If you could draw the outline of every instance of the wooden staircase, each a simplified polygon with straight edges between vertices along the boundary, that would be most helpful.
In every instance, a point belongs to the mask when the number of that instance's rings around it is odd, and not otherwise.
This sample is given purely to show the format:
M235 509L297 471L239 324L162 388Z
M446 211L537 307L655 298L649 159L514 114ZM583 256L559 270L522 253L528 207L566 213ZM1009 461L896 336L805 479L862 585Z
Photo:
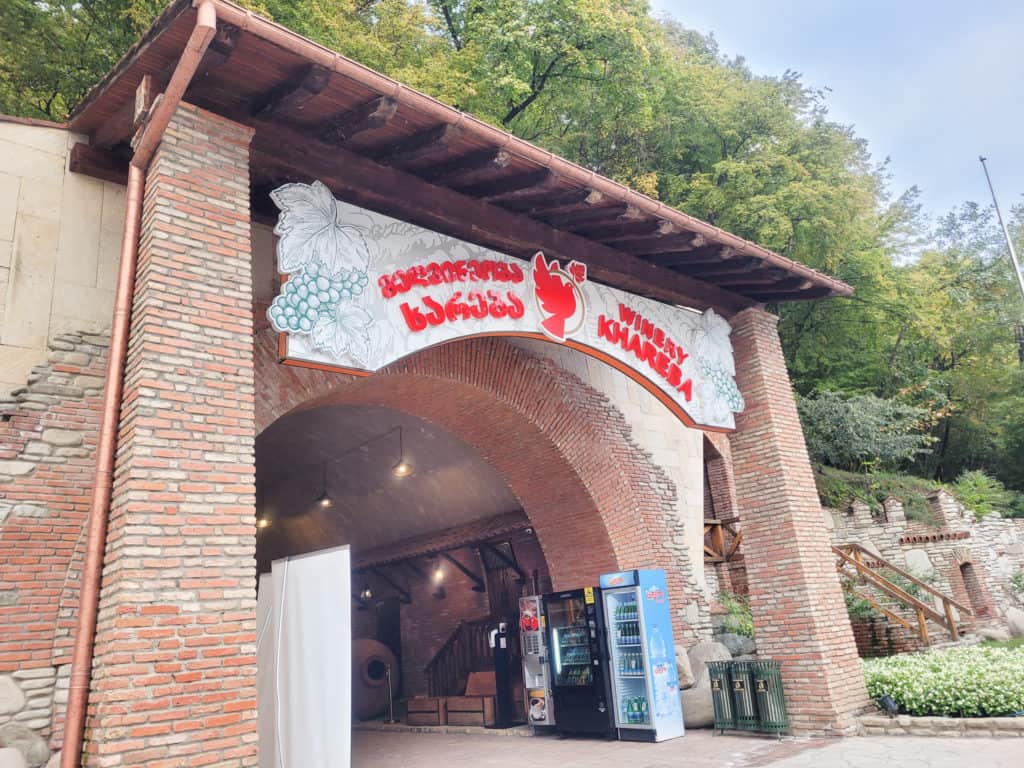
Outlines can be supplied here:
M428 695L434 697L463 695L470 672L493 670L493 656L489 644L489 633L501 619L489 616L476 619L460 621L449 637L425 668L428 685ZM519 635L512 623L513 631L509 634L510 656L513 660L519 657Z
M837 568L843 588L846 592L867 602L892 622L904 627L919 638L924 645L930 645L928 621L946 631L952 640L959 640L961 633L959 623L966 617L974 616L970 609L887 560L856 543L831 547L837 558ZM910 593L886 574L896 574L901 580L913 585L917 594L926 593L936 600L929 603ZM941 601L942 611L937 610L937 601ZM960 621L956 616L955 611L960 612Z

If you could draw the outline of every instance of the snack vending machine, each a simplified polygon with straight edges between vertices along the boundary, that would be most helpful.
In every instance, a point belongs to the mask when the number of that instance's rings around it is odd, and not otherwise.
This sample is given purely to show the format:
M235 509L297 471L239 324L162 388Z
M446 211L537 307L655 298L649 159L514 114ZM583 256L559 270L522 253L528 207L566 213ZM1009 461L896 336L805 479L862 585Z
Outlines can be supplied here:
M603 615L600 589L586 588L545 595L543 599L543 615L546 622L550 658L551 688L557 708L557 728L559 732L610 735L615 733L610 692Z
M526 710L528 723L533 726L546 727L555 726L555 715L551 692L551 677L541 596L536 595L519 598L521 645Z
M665 575L662 570L633 570L602 575L600 579L610 652L610 673L615 714L615 724L620 740L661 741L684 735L684 728Z

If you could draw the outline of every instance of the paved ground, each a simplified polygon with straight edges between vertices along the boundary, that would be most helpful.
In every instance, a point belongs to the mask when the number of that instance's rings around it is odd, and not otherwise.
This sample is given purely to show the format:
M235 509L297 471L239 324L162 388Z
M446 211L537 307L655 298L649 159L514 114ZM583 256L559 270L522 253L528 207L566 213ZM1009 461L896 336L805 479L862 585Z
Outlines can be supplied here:
M953 739L898 737L853 738L833 741L786 740L714 735L708 731L690 731L684 738L658 744L642 744L583 739L529 738L506 736L355 731L353 735L353 768L536 768L741 768L967 768L1020 768L1024 763L1024 739Z

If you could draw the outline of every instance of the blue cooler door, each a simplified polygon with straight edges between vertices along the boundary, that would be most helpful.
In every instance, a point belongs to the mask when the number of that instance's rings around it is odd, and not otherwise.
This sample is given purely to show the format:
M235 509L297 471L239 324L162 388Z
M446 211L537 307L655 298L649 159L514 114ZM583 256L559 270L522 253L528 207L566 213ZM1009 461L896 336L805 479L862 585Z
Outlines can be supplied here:
M650 692L649 708L654 732L654 741L662 741L684 735L684 728L675 659L671 617L664 572L660 570L639 570L638 575L638 600L647 686Z
M635 585L602 590L607 628L607 639L610 655L610 676L612 680L612 701L615 708L615 722L619 738L623 740L653 741L655 736L650 709L651 693L648 684L647 665L643 645L642 616L639 609L639 590Z

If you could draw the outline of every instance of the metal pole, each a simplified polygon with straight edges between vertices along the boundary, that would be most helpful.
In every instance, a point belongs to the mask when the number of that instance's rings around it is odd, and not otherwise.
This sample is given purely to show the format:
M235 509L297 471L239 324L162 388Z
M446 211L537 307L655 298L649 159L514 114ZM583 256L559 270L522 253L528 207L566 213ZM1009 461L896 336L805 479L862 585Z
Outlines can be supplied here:
M986 159L983 155L978 157L982 164L997 215L998 220L1003 232L1009 251L1014 270L1023 299L1024 297L1024 273L1022 273L1009 232L1003 220L996 196L986 164Z
M391 724L397 723L394 717L393 706L392 678L391 671L391 666L389 663L386 667L386 672L388 683L388 719L384 722Z

